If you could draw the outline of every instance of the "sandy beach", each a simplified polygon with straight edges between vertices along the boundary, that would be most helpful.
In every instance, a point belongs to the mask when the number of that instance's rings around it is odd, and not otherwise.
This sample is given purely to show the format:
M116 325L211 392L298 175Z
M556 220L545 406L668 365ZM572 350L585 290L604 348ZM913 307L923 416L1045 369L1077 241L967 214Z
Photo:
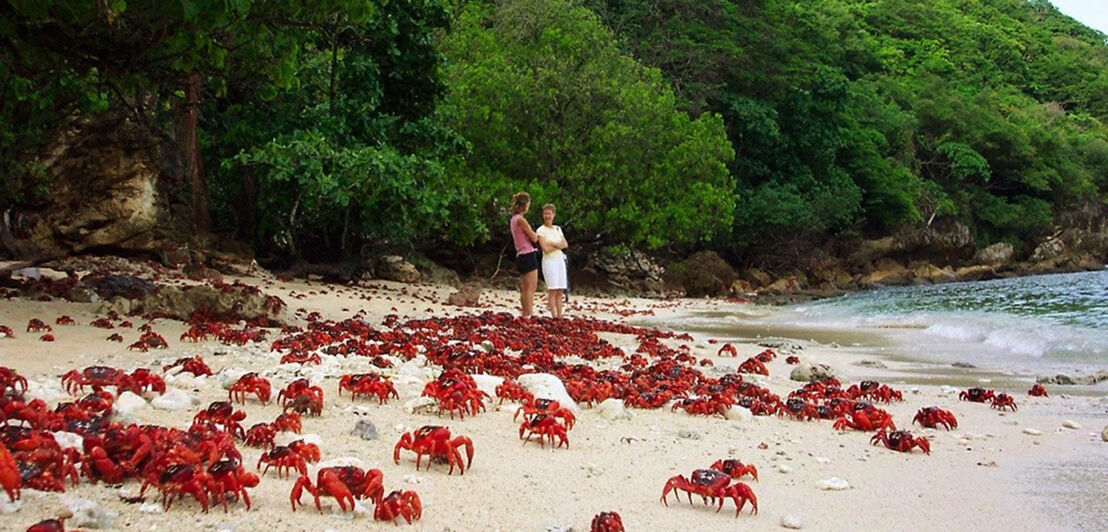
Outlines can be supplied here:
M773 416L693 416L664 407L656 410L629 409L630 419L605 419L594 409L582 408L565 450L520 441L513 402L487 404L488 411L461 420L404 410L439 369L430 367L392 372L399 398L384 405L336 395L339 375L369 370L367 359L324 356L321 366L280 365L268 342L241 347L177 341L187 325L177 320L155 320L152 327L169 341L169 348L145 353L126 350L138 331L123 329L124 344L104 341L110 331L91 327L97 304L0 300L0 323L16 330L16 338L0 340L0 362L30 380L30 394L59 392L62 372L91 365L159 368L181 357L201 355L215 372L258 372L273 382L274 394L297 376L306 376L325 390L323 415L305 418L302 437L319 440L324 463L380 468L386 490L415 490L424 503L422 520L401 527L416 530L583 531L599 511L618 511L627 530L655 531L778 530L786 519L808 530L1108 530L1108 444L1100 440L1107 423L1108 399L1097 393L1073 394L1058 386L1047 399L1027 397L1030 381L993 367L971 372L885 357L867 334L849 337L789 331L794 340L779 353L833 366L845 386L872 378L904 391L904 401L884 405L899 426L931 440L931 454L898 452L869 444L870 433L833 430L831 421L799 421ZM19 530L57 514L76 499L87 499L113 514L109 530L360 530L394 526L373 521L371 502L366 511L340 513L333 499L325 497L322 516L310 503L293 513L288 498L294 481L269 472L249 493L254 505L248 512L240 502L205 513L189 497L163 512L155 492L147 493L147 503L127 503L120 498L137 494L139 483L131 479L120 488L83 482L61 494L25 490L19 503L0 505L2 529ZM389 313L411 318L440 317L487 311L514 311L519 296L511 291L485 290L478 309L444 305L451 287L374 282L348 287L266 279L242 279L288 301L300 324L309 311L339 321L364 310L363 320L377 327ZM719 513L698 499L658 500L667 479L703 468L724 457L758 466L759 480L745 479L757 496L759 512L751 516L749 505L737 518L730 500ZM709 300L594 299L574 296L566 314L670 329L688 315L762 312L750 305ZM474 440L475 456L471 469L450 476L442 463L417 472L412 453L402 453L400 464L393 463L393 448L401 434L429 424L441 424ZM702 369L709 377L731 372L740 362L764 349L752 335L720 328L692 327L693 342L666 341L667 345L689 344L695 357L712 359L714 366ZM228 399L219 377L196 378L170 377L168 386L186 391L195 404L182 410L136 409L133 421L186 428L193 415L210 402ZM1014 395L1019 409L1001 413L985 404L958 401L958 391L974 384ZM915 412L926 405L947 408L959 418L957 430L925 429L910 424ZM789 379L791 368L781 356L767 364L770 375L756 380L783 398L803 384ZM22 329L35 316L51 324L60 315L71 315L77 325L54 327L55 342L46 343ZM244 426L276 417L281 407L250 400ZM372 421L380 437L367 441L349 433L359 419ZM631 354L638 344L634 336L606 333L602 336ZM240 445L246 467L252 471L262 450ZM715 355L722 342L734 342L738 357ZM845 480L846 489L829 490L819 487L832 479ZM762 336L781 336L780 331L766 330Z

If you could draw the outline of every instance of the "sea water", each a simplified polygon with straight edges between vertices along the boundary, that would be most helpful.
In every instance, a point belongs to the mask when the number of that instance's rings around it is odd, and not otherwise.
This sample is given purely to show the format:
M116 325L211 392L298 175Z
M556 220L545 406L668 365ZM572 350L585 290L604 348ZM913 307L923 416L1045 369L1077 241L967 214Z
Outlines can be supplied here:
M1045 275L994 280L877 289L780 309L759 319L782 325L835 330L869 329L887 332L899 350L909 357L938 362L963 362L980 366L1019 371L1108 369L1108 269L1094 272Z

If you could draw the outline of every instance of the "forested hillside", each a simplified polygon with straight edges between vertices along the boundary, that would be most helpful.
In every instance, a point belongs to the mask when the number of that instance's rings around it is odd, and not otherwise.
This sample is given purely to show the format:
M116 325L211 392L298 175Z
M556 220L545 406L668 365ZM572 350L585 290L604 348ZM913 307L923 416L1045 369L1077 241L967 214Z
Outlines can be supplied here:
M503 246L506 202L515 190L529 190L538 203L557 202L561 222L580 244L644 249L679 257L697 250L714 249L734 263L764 263L781 248L801 249L835 240L877 237L905 229L955 228L969 235L968 252L1002 241L1027 254L1039 239L1068 224L1095 225L1103 220L1108 192L1108 50L1105 36L1062 15L1045 0L399 0L110 2L44 0L0 2L0 208L18 215L48 206L62 176L51 157L64 134L99 120L123 121L147 131L143 141L161 149L158 185L169 212L184 213L190 228L249 242L262 256L329 262L383 247L458 253ZM25 236L15 215L3 225L16 239Z

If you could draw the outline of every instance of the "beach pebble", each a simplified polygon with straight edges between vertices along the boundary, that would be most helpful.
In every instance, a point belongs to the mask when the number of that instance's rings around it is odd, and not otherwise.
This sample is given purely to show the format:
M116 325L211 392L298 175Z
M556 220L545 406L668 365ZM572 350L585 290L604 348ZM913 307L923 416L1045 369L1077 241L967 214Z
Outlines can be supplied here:
M751 420L753 416L749 410L740 406L732 406L726 411L724 413L725 418L732 421L746 422Z
M557 376L546 373L533 373L521 375L516 379L519 385L523 387L533 394L535 398L543 398L552 399L558 401L561 406L566 408L577 415L581 415L581 410L574 400L568 395L562 382Z
M145 408L148 404L145 399L129 391L125 391L117 398L113 404L113 415L117 416L121 416L127 419L132 419L135 413L141 409Z
M1107 427L1106 425L1101 434L1102 441L1107 442L1108 442L1108 425Z
M422 482L423 478L418 476L414 474L409 474L404 476L404 481L409 484L418 484Z
M376 440L378 437L376 426L371 421L364 419L358 420L351 432L351 434L356 436L363 440Z
M434 414L437 410L437 402L433 398L425 396L420 396L418 397L414 397L406 401L403 406L404 411L410 414Z
M783 528L792 529L799 529L803 528L803 524L802 520L798 516L791 514L787 514L782 516L780 524Z
M173 388L167 390L165 393L153 399L149 404L154 408L162 410L184 410L191 409L194 404L194 398L187 392L181 389Z
M831 458L821 457L815 457L816 462L820 464L827 464L831 462Z
M617 420L628 420L632 419L632 414L625 406L623 399L607 398L596 406L595 411L601 418L612 421Z
M677 436L684 439L697 440L701 439L700 433L696 431L688 429L684 429L679 431Z
M114 521L117 516L115 512L106 509L93 501L85 499L72 499L67 502L67 507L72 515L66 522L67 526L95 529L104 529L111 528Z
M845 480L837 477L830 477L832 478L820 480L817 484L817 487L822 490L829 491L836 491L849 489L850 487L849 483Z
M68 397L68 393L64 391L60 383L60 379L53 379L46 381L35 379L29 379L27 389L25 393L25 400L40 399L48 403L54 403Z
M1039 430L1031 428L1023 428L1023 433L1030 435L1037 436L1042 434L1043 433Z
M480 374L471 375L478 389L486 393L491 397L496 397L496 388L504 382L504 378L495 376Z
M52 433L57 444L62 448L75 448L79 450L83 449L83 438L81 435L69 432L62 431L58 431Z
M1063 420L1062 426L1069 429L1080 429L1081 425L1075 421L1071 420Z
M836 377L836 373L829 365L820 363L809 363L805 362L792 369L789 378L794 381L809 382L816 380L821 380L829 378Z
M217 523L210 526L210 528L218 532L234 532L235 528L233 524L224 522L225 523Z
M959 393L959 389L948 385L944 385L940 387L940 395L944 396Z
M373 509L365 506L359 501L355 500L353 505L352 514L355 519L373 518ZM342 508L339 508L340 513Z
M789 473L793 471L793 468L785 464L778 464L777 466L777 470L781 473L785 474Z

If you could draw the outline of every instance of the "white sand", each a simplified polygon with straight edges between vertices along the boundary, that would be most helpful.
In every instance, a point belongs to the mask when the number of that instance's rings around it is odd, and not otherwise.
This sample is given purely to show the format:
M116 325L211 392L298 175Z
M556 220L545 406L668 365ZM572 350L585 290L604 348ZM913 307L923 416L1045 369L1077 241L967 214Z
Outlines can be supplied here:
M956 413L960 426L955 431L912 429L931 439L932 455L900 453L869 445L869 433L834 431L829 421L805 422L762 416L739 422L670 412L633 410L633 420L607 421L586 408L569 434L571 448L554 450L518 440L514 403L462 420L407 414L401 405L421 392L423 383L398 381L400 400L382 406L362 400L356 406L376 425L381 439L366 442L348 434L358 418L350 398L336 396L338 374L368 370L366 361L353 359L329 367L327 380L312 379L326 391L326 406L321 418L305 418L304 433L321 436L323 460L353 457L384 472L385 489L415 489L424 502L424 518L410 528L418 530L588 530L591 518L600 511L619 511L628 530L776 530L786 514L795 516L808 530L1108 530L1104 475L1108 446L1098 435L1108 421L1104 403L1088 397L1027 398L1024 383L997 388L1016 396L1020 409L1014 413L999 413L986 405L958 402L956 394L941 395L939 384L898 385L900 363L890 362L888 371L853 365L854 360L875 358L859 350L811 344L799 353L803 359L830 363L842 372L844 384L875 376L905 392L905 401L886 406L903 429L921 406L940 406ZM0 300L0 323L16 329L16 339L0 340L0 365L11 367L31 380L54 379L66 370L100 363L126 369L160 366L182 356L202 354L214 371L232 367L269 374L276 390L291 380L295 367L279 366L267 345L243 349L210 343L192 344L177 342L183 323L158 319L154 329L169 340L170 350L145 353L128 352L125 346L139 336L136 330L107 331L87 325L96 316L94 305ZM2 528L16 531L57 513L66 500L85 497L119 514L112 529L173 530L232 528L236 530L350 530L392 526L312 507L292 513L288 500L293 480L279 479L272 471L250 492L254 505L250 512L237 502L227 514L220 507L204 515L192 500L176 504L169 512L141 513L138 505L120 502L119 489L84 483L62 494L25 491L20 511L0 517ZM450 288L373 282L377 289L330 287L293 282L270 285L266 291L283 297L292 309L317 310L329 319L343 319L364 308L371 324L389 313L418 317L474 311L442 306ZM735 516L730 501L719 514L706 505L658 501L665 481L729 456L758 466L760 482L747 480L759 498L760 514ZM403 452L399 466L392 462L393 447L402 432L426 424L443 424L475 441L476 453L472 469L448 477L444 465L416 472L412 453ZM741 306L701 300L676 302L596 300L576 297L568 313L624 320L608 311L624 308L651 309L663 323L667 315L701 309L729 311ZM137 421L186 428L193 414L212 401L228 398L213 377L196 384L197 406L179 413L143 408ZM54 328L55 343L39 343L37 334L22 333L31 316L51 323L62 313L73 317L78 325ZM789 380L783 356L769 364L768 388L783 397L801 384ZM740 343L738 358L714 357L718 345L693 348L698 356L710 356L719 367L732 367L763 348ZM281 410L273 403L264 407L251 400L244 426L273 419ZM482 296L491 309L513 309L517 294L493 291ZM836 476L849 482L850 490L822 491L816 484ZM256 464L260 450L240 446L248 469ZM121 345L103 340L112 332L122 332L127 341ZM1067 418L1081 424L1080 430L1061 427ZM122 491L137 492L137 482L129 481ZM635 346L634 338L624 337L619 345ZM1026 427L1040 430L1040 435L1025 434ZM694 433L699 439L682 438L681 432Z

